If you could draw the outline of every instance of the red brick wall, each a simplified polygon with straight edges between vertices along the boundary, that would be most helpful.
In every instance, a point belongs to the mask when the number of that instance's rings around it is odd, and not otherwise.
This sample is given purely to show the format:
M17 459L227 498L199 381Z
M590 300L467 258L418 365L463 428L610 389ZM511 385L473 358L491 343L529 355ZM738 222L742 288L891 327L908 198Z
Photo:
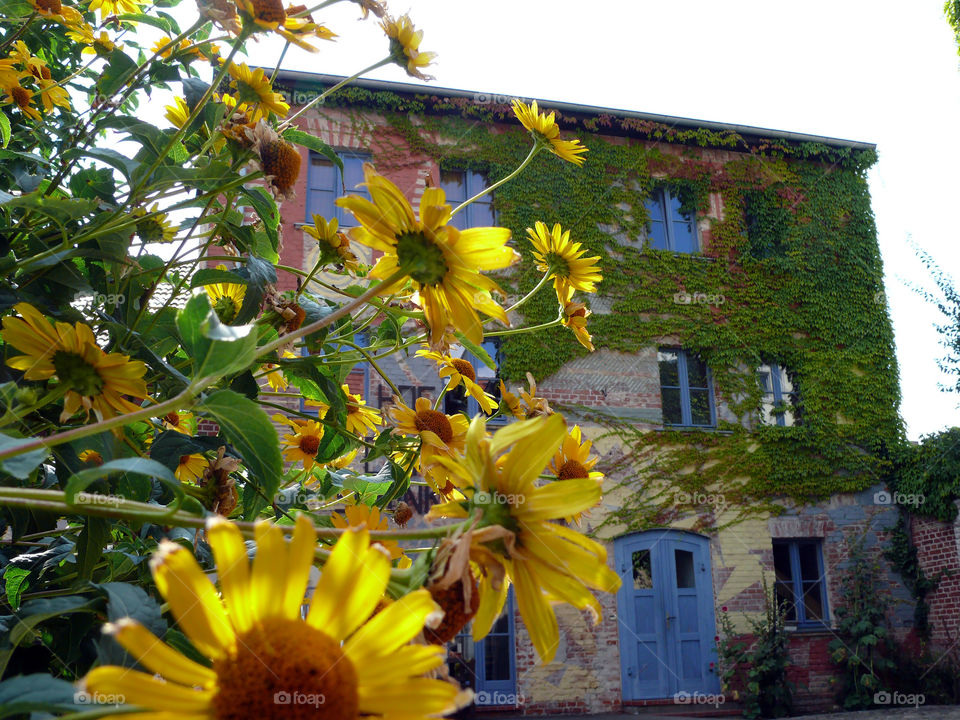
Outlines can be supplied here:
M944 571L950 574L942 578L936 591L926 596L930 608L931 640L942 647L951 647L960 637L960 554L958 550L958 527L956 523L941 522L917 516L911 516L910 529L912 539L917 549L919 562L927 578L934 578Z

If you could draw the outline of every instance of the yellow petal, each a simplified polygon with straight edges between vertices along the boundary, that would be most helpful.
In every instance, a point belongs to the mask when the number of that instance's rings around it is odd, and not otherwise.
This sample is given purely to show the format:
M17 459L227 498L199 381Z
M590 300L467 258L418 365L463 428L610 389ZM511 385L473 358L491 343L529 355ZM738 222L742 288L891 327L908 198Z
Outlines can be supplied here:
M90 671L83 681L86 691L91 694L123 696L123 703L158 710L192 714L202 713L210 707L215 690L201 690L165 681L149 674L117 666L101 666Z
M359 709L360 713L385 715L397 709L414 705L420 709L421 717L435 716L451 711L458 691L457 687L451 683L436 679L422 678L414 678L393 685L368 687L363 684L358 687L359 701Z
M378 659L388 657L402 645L408 642L420 632L429 617L440 610L427 590L419 589L400 598L381 611L362 626L344 645L343 650L356 667L364 667Z
M316 534L312 523L306 515L302 514L297 517L293 536L288 549L287 576L284 582L284 596L282 614L289 619L300 619L304 596L313 562L316 543Z
M257 551L253 563L250 586L250 595L255 621L282 616L284 594L283 589L286 578L287 566L287 555L283 533L280 528L265 521L258 521L255 526L255 536Z
M219 516L215 516L207 521L207 536L215 558L220 586L230 619L236 632L243 633L252 627L253 616L250 593L249 576L249 562L243 537L236 525Z
M524 502L517 507L513 514L522 522L534 522L565 517L592 508L601 498L601 488L595 479L588 478L578 478L574 479L553 481L541 488L529 488L524 497Z
M537 432L522 437L512 448L505 463L502 476L506 482L501 489L508 494L524 494L548 464L566 436L566 426L563 417L558 414L553 414L546 418Z
M140 623L129 618L125 618L112 625L105 628L143 667L154 673L159 673L167 680L190 687L198 685L208 689L216 685L217 677L214 671L188 658L162 641Z
M479 582L480 602L477 613L473 620L472 635L475 642L480 640L488 634L494 622L501 615L506 600L510 583L506 578L503 582L500 590L495 589L490 578L486 576L481 576Z
M542 592L539 584L528 568L527 563L518 561L511 564L511 576L514 582L518 608L530 635L531 640L543 664L551 663L558 647L559 634L557 621L549 602Z

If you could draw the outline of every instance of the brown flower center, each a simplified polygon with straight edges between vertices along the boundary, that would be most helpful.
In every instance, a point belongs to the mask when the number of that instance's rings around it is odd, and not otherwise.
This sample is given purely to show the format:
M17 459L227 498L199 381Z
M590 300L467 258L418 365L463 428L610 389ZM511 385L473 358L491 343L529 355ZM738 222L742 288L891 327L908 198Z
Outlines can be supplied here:
M417 430L421 432L428 430L434 433L445 443L449 443L453 438L453 431L449 420L444 413L430 409L418 411L415 416L414 421Z
M180 426L180 415L176 411L172 411L165 416L165 421L169 424L176 427Z
M461 579L443 590L433 587L429 588L431 595L444 612L443 618L439 626L435 628L424 627L424 637L428 642L438 645L444 645L455 637L459 632L475 615L479 607L479 593L477 583L471 574L470 608L466 607L463 594L464 588Z
M301 451L308 455L313 456L317 454L320 442L320 438L314 435L308 435L302 437L299 442L299 447Z
M301 160L300 154L293 145L283 140L278 139L263 146L261 152L261 161L265 174L273 176L273 185L282 192L286 193L292 189L299 175Z
M31 94L27 89L17 86L10 89L11 96L18 106L19 108L24 109L30 106Z
M582 307L569 314L569 318L582 317L586 317L586 308Z
M36 6L40 11L56 14L60 14L62 10L62 5L61 0L37 0Z
M267 619L237 638L236 650L230 657L215 662L213 668L217 675L219 689L213 700L213 713L217 720L247 720L254 717L263 720L355 720L358 716L358 685L356 671L351 661L343 654L339 643L324 633L299 620Z
M569 459L561 465L558 471L558 479L563 480L585 478L589 478L589 471L579 462L573 459Z
M256 20L271 23L273 22L282 23L286 20L286 13L282 4L282 0L252 0L252 4Z
M450 364L463 376L474 382L476 381L476 373L472 364L467 360L460 358L452 358Z

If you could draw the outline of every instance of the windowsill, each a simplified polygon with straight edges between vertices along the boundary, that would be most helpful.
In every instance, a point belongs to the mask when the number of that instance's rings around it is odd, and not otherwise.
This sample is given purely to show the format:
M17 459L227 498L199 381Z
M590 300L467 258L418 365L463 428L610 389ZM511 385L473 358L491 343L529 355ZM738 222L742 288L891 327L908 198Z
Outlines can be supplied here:
M806 625L802 626L792 625L786 625L785 629L789 634L804 635L834 635L833 629L827 625Z
M294 224L294 228L298 230L304 227L315 227L314 223L300 222L295 222Z
M718 429L714 426L695 426L673 425L664 425L663 427L655 429L656 432L678 431L685 432L703 432L711 434L730 435L734 434L732 430L722 430Z

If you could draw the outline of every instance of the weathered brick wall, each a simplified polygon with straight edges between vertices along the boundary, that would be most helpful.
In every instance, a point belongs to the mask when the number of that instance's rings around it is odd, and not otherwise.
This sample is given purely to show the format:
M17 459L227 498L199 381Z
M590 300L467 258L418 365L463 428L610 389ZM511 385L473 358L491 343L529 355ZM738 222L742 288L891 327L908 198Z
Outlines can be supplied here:
M911 516L910 531L914 543L917 548L919 564L928 578L942 577L936 591L927 596L926 600L930 607L929 621L931 625L931 640L942 649L952 648L960 638L960 516L955 522L942 522L917 516Z

